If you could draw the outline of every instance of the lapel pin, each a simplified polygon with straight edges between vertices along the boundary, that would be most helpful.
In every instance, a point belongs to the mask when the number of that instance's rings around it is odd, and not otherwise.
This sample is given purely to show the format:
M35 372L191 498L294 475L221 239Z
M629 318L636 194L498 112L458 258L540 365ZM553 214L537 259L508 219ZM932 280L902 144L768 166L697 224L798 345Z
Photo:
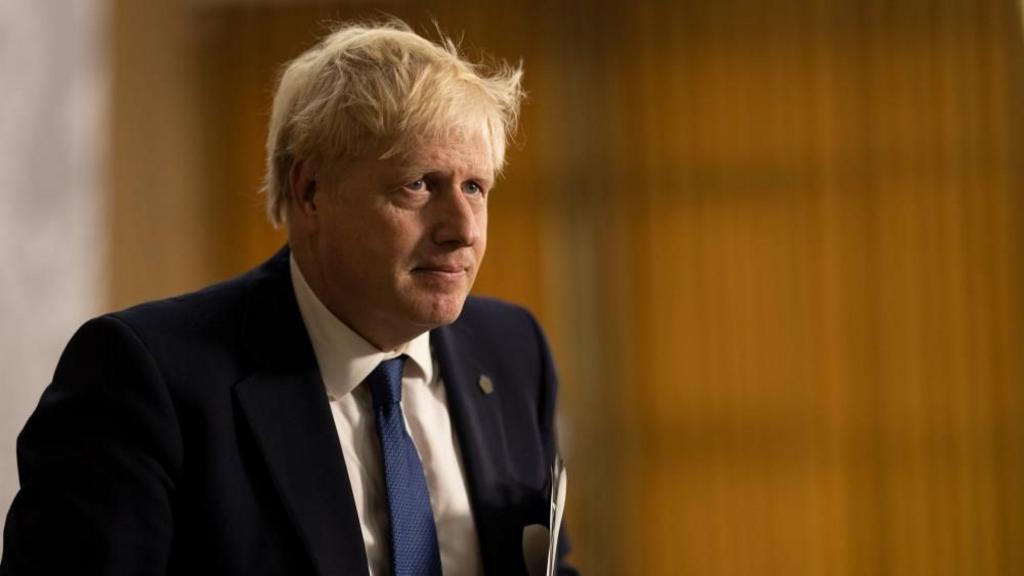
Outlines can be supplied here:
M494 390L493 383L490 377L484 374L479 376L478 384L481 390L486 394L491 394Z

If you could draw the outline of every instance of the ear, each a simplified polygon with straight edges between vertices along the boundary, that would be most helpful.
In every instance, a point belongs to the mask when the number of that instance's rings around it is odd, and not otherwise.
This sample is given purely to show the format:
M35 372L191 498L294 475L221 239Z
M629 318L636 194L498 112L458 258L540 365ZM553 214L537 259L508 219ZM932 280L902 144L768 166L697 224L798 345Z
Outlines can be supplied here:
M293 219L306 220L315 216L317 212L317 204L320 199L320 188L315 168L310 160L300 160L293 163L289 172L289 193Z

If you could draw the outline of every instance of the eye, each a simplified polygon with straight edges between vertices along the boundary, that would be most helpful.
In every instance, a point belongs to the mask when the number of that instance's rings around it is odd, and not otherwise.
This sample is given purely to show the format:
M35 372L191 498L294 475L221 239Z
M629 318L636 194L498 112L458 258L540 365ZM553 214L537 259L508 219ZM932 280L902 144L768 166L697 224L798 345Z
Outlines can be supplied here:
M482 194L484 191L482 186L478 183L474 181L468 181L463 186L464 191L468 194L474 195L477 194Z
M409 190L414 192L418 192L426 189L427 184L425 180L421 178L409 183L405 185L405 188Z

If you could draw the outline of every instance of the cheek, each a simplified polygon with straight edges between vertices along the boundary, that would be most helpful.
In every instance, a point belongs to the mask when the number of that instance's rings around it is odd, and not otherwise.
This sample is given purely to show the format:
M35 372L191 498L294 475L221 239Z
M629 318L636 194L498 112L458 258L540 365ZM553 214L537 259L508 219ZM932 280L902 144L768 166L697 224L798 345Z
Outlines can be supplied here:
M404 215L394 215L381 221L378 226L368 227L363 243L369 242L373 244L371 251L380 262L392 262L403 268L408 265L430 240L426 229L418 219Z

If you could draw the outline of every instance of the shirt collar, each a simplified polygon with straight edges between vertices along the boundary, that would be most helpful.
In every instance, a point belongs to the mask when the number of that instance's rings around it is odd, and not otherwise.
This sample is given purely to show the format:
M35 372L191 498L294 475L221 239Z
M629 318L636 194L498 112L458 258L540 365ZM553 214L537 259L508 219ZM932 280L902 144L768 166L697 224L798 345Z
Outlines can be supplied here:
M315 353L322 378L330 395L339 398L351 392L373 371L380 362L405 354L412 361L406 363L406 374L410 374L410 370L418 370L425 383L432 382L433 368L428 331L393 350L383 351L370 343L341 321L325 306L307 283L293 256L289 255L290 276L302 318Z

